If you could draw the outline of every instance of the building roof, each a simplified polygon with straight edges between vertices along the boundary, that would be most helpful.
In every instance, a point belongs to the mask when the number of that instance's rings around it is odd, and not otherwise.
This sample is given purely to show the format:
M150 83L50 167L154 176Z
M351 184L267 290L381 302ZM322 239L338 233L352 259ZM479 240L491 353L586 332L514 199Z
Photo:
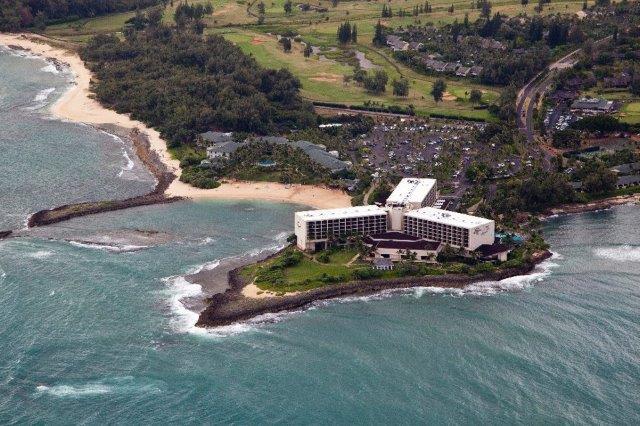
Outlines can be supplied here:
M593 98L582 98L573 102L571 106L572 109L577 109L596 110L607 111L612 108L613 102L605 99Z
M376 258L374 259L373 260L373 264L375 267L382 268L393 268L393 263L390 259L386 258Z
M617 165L611 168L610 170L621 174L629 174L636 171L640 170L640 162L637 162L633 163L629 163Z
M424 240L419 240L417 241L380 241L375 245L376 249L386 249L409 250L414 250L437 251L442 243L439 242L430 241Z
M631 175L629 176L623 176L619 177L616 184L617 186L632 185L640 184L640 176L636 175Z
M360 206L334 209L314 210L298 212L295 215L297 219L301 219L305 221L330 220L337 219L359 217L365 217L383 215L387 214L386 210L374 205L368 206Z
M412 217L444 224L469 229L475 228L479 226L493 223L493 220L469 215L456 212L438 209L430 207L423 207L423 208L405 213L407 217Z
M229 142L233 140L232 136L234 135L230 132L225 133L223 132L219 132L209 131L204 133L200 134L200 137L205 141L215 143Z
M436 184L436 179L420 178L403 178L386 200L386 205L403 205L409 203L422 203Z
M409 235L401 232L393 231L387 232L378 234L370 235L365 238L365 242L369 243L373 243L381 241L389 240L402 241L417 241L422 239L416 236Z
M237 142L229 141L227 142L223 142L217 143L207 148L207 153L210 154L217 153L230 154L236 151L242 144Z
M512 248L512 246L496 242L496 243L490 245L486 244L480 246L475 250L483 257L489 257L498 254L510 251Z

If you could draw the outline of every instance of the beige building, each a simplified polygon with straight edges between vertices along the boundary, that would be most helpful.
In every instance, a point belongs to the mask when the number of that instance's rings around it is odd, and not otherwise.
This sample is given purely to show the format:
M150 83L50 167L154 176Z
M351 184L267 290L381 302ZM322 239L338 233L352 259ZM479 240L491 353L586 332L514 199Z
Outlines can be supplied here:
M302 250L313 251L326 249L329 240L352 235L368 235L382 233L387 231L387 212L382 208L375 206L360 206L347 208L320 210L304 211L295 213L295 233L297 240L297 246Z
M403 221L403 231L407 234L449 245L455 248L462 248L468 251L472 251L483 245L493 245L495 236L495 222L492 220L450 211L442 210L430 207L426 207L405 213Z
M403 178L386 200L385 205L389 213L390 228L399 232L402 228L403 222L402 220L404 213L427 206L432 206L435 202L437 198L437 182L435 179L421 178Z

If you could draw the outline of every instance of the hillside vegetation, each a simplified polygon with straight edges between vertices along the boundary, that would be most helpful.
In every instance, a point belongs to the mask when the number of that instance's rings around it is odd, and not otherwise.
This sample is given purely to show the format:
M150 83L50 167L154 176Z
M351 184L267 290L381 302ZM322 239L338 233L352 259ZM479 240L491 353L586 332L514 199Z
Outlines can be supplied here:
M130 34L124 41L113 35L100 35L91 40L81 52L82 56L97 77L93 89L102 103L122 113L130 113L134 117L159 130L173 148L192 141L197 133L213 129L250 132L262 134L306 127L316 122L310 105L299 97L300 82L288 70L264 70L254 59L243 54L241 50L220 36L203 37L188 31L181 31L160 25Z

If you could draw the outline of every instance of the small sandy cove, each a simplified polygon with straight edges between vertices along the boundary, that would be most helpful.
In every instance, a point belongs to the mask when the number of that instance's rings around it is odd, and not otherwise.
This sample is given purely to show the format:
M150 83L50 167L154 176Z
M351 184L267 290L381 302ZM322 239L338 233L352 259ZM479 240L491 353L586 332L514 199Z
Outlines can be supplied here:
M7 46L19 46L45 58L53 58L68 65L75 76L75 85L62 96L51 109L53 115L59 118L93 125L112 124L130 129L137 128L148 136L152 150L157 152L164 163L178 176L180 175L179 162L171 157L167 150L165 142L157 131L147 127L142 123L127 116L105 108L92 98L90 90L91 73L84 65L77 53L48 43L56 44L56 42L41 36L30 34L0 34L0 44ZM288 185L266 182L229 182L216 189L197 189L176 179L170 186L166 192L168 196L179 196L200 199L260 200L295 203L318 208L333 208L351 206L350 197L342 191L327 188L305 185Z

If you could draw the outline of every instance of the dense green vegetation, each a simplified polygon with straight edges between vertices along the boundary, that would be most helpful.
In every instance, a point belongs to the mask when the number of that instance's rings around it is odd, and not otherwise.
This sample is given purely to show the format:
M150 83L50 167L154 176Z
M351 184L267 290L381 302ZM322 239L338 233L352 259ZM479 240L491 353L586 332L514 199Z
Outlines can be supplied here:
M18 31L24 28L35 26L40 28L48 23L68 21L89 17L93 17L110 13L127 11L152 6L162 2L158 0L31 0L0 0L0 31Z
M81 52L82 58L87 62L97 78L93 87L100 102L120 112L127 113L160 131L172 148L191 143L197 134L212 129L244 131L262 134L306 127L315 123L316 118L309 103L302 101L299 95L300 83L288 70L266 70L221 36L200 36L191 31L182 31L158 25L130 33L125 40L109 35L99 35L92 39Z

